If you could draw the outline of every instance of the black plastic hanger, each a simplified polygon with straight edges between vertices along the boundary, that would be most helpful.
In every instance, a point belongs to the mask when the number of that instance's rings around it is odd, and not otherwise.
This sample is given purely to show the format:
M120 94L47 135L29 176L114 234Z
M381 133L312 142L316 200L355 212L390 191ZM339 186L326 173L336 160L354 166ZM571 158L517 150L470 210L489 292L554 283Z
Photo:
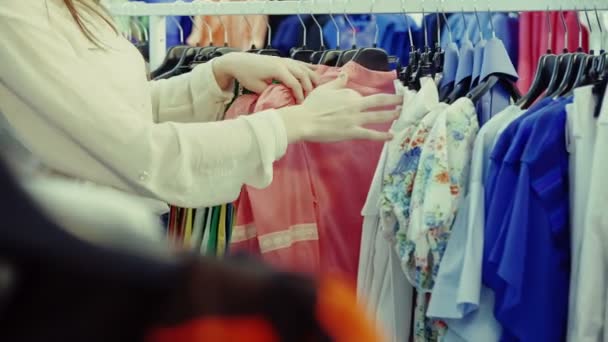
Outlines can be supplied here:
M209 54L214 51L218 47L214 46L212 27L208 23L203 20L202 23L207 29L209 42L209 46L201 47L197 50L196 56L192 60L189 65L190 69L193 69L196 65L207 62L210 58L209 59ZM196 24L195 18L189 17L193 24L193 25L197 25Z
M549 49L546 54L540 57L536 71L535 76L527 93L519 99L516 104L521 107L527 109L531 104L535 102L542 93L549 89L549 85L553 75L555 74L558 63L558 56L552 53L553 52Z
M378 48L379 30L377 19L373 14L373 7L376 0L372 0L372 4L370 10L370 18L373 22L375 30L374 41L371 47L366 47L358 49L351 60L363 66L368 69L376 71L389 71L390 69L389 55L385 50Z
M178 45L180 46L175 46L169 49L161 65L151 72L151 78L154 79L161 75L166 73L174 68L177 64L185 51L191 47L187 45Z
M437 40L435 43L433 50L432 62L434 71L436 73L443 73L443 68L445 57L445 52L441 46L441 18L438 10L436 13L437 27Z
M566 68L561 82L558 88L553 92L548 94L547 97L556 98L562 96L568 92L572 87L576 78L578 71L582 64L585 54L576 52L577 53L567 53L564 57L566 64Z
M564 53L562 56L562 61L560 64L565 64L565 69L558 87L554 91L546 93L546 98L556 98L562 96L568 92L572 87L576 78L579 68L580 68L585 54L579 51L570 54L567 49L567 43L569 40L569 34L563 11L560 11L560 18L564 27L565 33L564 41L566 45L564 49ZM581 46L582 42L579 38L579 48L582 52Z
M522 108L527 109L531 105L547 90L552 89L556 89L556 86L551 86L554 84L558 84L557 79L559 64L559 56L553 53L550 47L546 50L546 54L540 57L534 78L527 93L519 99L516 104ZM552 28L551 23L550 14L547 10L545 13L549 35L547 41L552 42Z
M323 33L323 29L314 14L310 13L311 18L317 27L319 31L320 45L319 49L314 52L313 53L310 58L309 62L312 64L319 64L320 61L326 49L324 36Z
M478 101L495 86L498 84L502 85L507 91L511 99L517 101L521 98L521 94L517 88L511 75L502 73L494 73L484 77L475 87L468 92L466 96L474 103ZM492 20L492 14L489 8L488 12L490 20L490 25L493 39L496 38L496 34ZM479 27L481 39L484 39L481 26L477 12L475 14ZM507 53L505 49L504 53Z
M606 93L608 82L608 52L604 52L600 55L600 59L598 63L598 74L597 78L593 84L592 92L597 99L596 107L594 111L594 117L598 117L600 113L603 103L604 96Z
M399 79L405 87L412 88L412 78L415 74L419 66L420 56L420 51L416 48L414 43L413 34L409 19L405 9L405 0L401 0L402 9L402 13L405 21L408 28L408 35L410 43L407 65L402 68L400 68L398 76Z
M435 66L433 61L434 53L430 47L428 41L428 30L426 17L424 7L422 9L423 24L424 36L424 46L422 51L419 56L418 63L418 67L414 71L410 77L409 87L412 89L419 90L421 86L420 82L421 78L426 77L435 77L436 71Z
M454 79L441 87L439 97L440 101L443 102L445 101L453 89L454 85ZM449 39L449 46L453 47L453 35L451 26L444 11L442 14L446 26ZM443 73L446 61L445 56L445 50L444 52L443 60L443 64L441 67Z
M300 13L296 13L303 30L303 37L302 46L294 48L290 51L290 58L300 61L304 62L309 63L312 55L315 51L310 49L306 47L307 41L307 28L302 18Z
M197 47L189 47L183 51L178 61L174 67L168 71L155 77L154 79L165 79L182 74L190 70L190 66L196 56L198 52L201 48Z
M322 52L317 63L317 64L331 66L335 66L342 51L340 48L341 42L341 31L332 13L330 11L329 16L336 30L336 49L327 49ZM333 8L333 0L330 0L330 9Z
M279 50L272 47L272 27L269 22L270 21L266 20L267 32L267 42L264 48L258 49L257 54L268 56L270 56L281 57L281 53ZM262 14L264 14L266 9L262 9ZM264 8L265 6L268 1L264 1Z
M344 17L349 26L350 26L353 37L352 40L352 44L351 48L343 51L340 54L335 65L337 67L341 67L345 65L345 64L353 59L357 52L357 36L356 29L352 22L346 13L346 6L345 8Z
M480 100L482 96L489 92L495 85L499 84L503 85L509 94L510 98L517 101L521 98L521 95L515 84L508 78L511 76L500 74L493 74L485 79L480 83L466 95L473 103L475 103Z

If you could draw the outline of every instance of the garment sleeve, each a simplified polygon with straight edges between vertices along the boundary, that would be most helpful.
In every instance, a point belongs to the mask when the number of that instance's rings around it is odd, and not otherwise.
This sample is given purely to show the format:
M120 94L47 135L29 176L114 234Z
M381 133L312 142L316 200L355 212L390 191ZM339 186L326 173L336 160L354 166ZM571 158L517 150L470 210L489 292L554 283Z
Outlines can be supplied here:
M167 79L149 81L150 86L154 116L156 122L200 122L217 121L222 117L226 105L233 99L232 86L229 91L220 90L213 73L213 61L196 66L192 72Z
M259 187L266 186L272 181L272 163L286 152L287 142L284 124L276 111L267 111L225 122L180 124L171 122L159 124L141 118L150 117L136 111L127 99L117 97L115 92L104 87L85 60L76 55L70 42L50 26L44 15L34 17L18 8L17 1L0 4L0 30L2 34L0 89L8 89L7 99L16 96L32 112L96 161L98 165L66 165L65 159L61 160L48 157L44 161L57 171L72 172L79 170L74 176L185 207L203 207L235 200L243 184ZM89 179L85 176L97 173L87 168L105 168L98 179ZM48 141L48 151L53 151L53 141ZM27 133L27 127L21 127L21 133ZM39 154L46 154L43 147Z

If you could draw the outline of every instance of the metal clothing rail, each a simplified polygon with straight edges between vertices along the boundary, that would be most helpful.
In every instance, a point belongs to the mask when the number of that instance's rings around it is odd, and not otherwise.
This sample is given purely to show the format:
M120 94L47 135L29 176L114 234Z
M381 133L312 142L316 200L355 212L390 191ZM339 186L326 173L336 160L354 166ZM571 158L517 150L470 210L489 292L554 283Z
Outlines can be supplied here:
M341 14L382 13L415 13L440 11L445 12L467 12L491 10L497 12L549 11L570 10L608 10L608 0L602 0L296 0L274 1L269 0L239 1L212 1L196 0L192 2L177 1L170 3L154 3L150 4L139 1L122 3L103 3L113 16L149 16L150 67L154 68L162 63L166 52L166 16L227 15L251 15L260 14L273 15L300 14L325 14L330 13Z

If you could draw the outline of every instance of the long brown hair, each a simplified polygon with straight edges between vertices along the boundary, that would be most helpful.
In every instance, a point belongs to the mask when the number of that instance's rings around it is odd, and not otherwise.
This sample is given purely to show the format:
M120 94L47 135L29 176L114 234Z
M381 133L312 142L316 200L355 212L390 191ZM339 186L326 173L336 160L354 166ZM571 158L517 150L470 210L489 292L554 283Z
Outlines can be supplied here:
M90 29L83 21L81 16L75 4L75 0L63 0L70 13L72 17L86 38L96 45L100 46L102 45L100 41ZM88 1L79 1L94 13L104 20L117 34L118 32L116 27L112 21L110 16L99 3L99 0L92 0Z

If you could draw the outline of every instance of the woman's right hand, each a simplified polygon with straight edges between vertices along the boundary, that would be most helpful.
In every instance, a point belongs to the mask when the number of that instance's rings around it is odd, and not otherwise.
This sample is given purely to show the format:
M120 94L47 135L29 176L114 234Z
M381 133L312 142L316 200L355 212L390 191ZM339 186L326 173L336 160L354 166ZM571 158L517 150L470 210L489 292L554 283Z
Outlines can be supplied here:
M362 127L368 124L390 122L397 118L400 110L380 111L372 109L382 107L391 107L401 105L403 100L401 95L382 94L363 96L354 90L346 88L348 76L343 72L336 80L327 83L318 87L299 105L283 108L279 112L285 124L288 139L290 143L298 141L332 142L357 139L378 140L383 141L390 140L393 135L389 132L382 132Z

